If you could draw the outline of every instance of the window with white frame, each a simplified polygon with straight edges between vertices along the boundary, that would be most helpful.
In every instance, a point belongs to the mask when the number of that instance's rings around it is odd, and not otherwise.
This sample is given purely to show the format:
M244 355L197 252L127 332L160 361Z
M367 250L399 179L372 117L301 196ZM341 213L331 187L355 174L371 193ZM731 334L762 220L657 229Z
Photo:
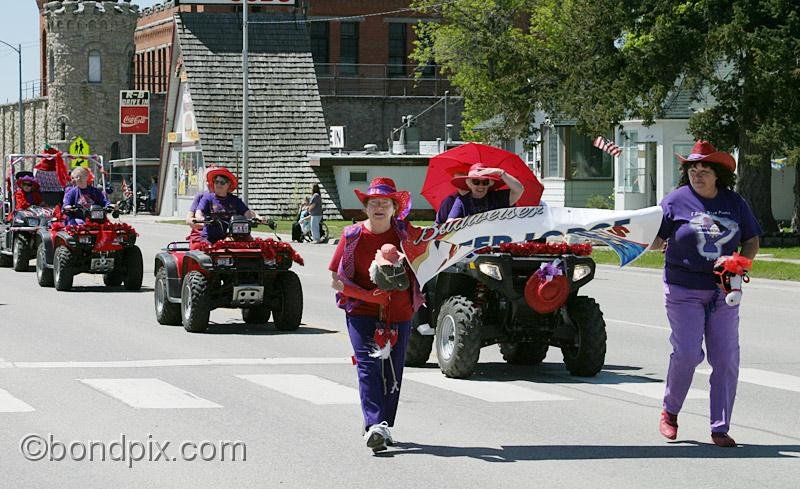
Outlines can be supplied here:
M98 83L102 82L102 67L101 54L99 50L90 50L88 57L88 82L93 83Z

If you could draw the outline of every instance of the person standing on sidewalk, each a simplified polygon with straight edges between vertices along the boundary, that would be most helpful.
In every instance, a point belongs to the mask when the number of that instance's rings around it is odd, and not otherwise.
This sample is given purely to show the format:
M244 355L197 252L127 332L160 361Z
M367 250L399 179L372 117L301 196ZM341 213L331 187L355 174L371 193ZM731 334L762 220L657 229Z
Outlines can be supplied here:
M323 213L320 189L318 184L314 184L312 187L312 193L308 209L309 214L311 217L311 230L313 242L317 244L321 243L321 234L320 230Z
M393 441L389 428L394 426L412 317L424 299L413 276L408 277L412 286L405 289L388 291L379 289L370 277L370 267L378 251L387 243L399 250L401 242L407 237L408 223L404 220L411 208L411 197L408 191L397 191L393 179L378 177L371 181L367 194L355 189L356 195L363 205L368 219L345 227L329 266L332 276L332 286L337 292L337 304L346 311L346 323L354 354L358 375L361 404L364 420L364 439L368 448L376 452L386 449ZM378 353L387 342L392 342L388 359Z
M670 342L673 348L669 363L659 431L667 439L676 440L678 427L677 418L690 387L695 369L704 359L702 345L705 338L708 360L712 370L710 381L710 427L713 444L723 447L733 447L737 444L728 434L738 381L740 353L738 328L739 324L739 305L727 305L713 270L717 258L729 256L740 249L742 256L752 260L758 251L761 229L746 201L734 191L736 161L729 153L718 151L708 141L697 141L688 157L676 155L681 162L679 186L661 201L664 214L661 227L651 249L665 249L664 283L666 312L671 328Z

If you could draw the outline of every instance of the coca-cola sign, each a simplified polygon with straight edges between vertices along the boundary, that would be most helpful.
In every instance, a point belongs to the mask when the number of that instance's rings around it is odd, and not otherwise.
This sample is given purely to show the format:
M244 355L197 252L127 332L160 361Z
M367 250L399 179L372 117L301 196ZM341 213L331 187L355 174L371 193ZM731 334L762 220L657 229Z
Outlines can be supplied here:
M120 134L149 134L149 91L142 91L124 90L120 92L120 115L119 130Z

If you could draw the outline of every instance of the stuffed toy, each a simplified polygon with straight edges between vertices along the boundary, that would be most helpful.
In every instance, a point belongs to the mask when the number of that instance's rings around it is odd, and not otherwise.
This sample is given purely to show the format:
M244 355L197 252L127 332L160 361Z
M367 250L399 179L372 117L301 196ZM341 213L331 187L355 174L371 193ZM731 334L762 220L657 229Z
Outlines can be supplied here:
M399 252L394 244L384 244L376 253L375 258L369 268L370 279L379 289L388 291L395 290L406 290L410 286L404 263L405 255Z
M714 271L720 289L726 293L725 302L730 306L734 306L740 303L742 294L741 287L743 283L749 283L748 271L752 268L752 261L736 252L729 256L722 256L717 259L714 266Z

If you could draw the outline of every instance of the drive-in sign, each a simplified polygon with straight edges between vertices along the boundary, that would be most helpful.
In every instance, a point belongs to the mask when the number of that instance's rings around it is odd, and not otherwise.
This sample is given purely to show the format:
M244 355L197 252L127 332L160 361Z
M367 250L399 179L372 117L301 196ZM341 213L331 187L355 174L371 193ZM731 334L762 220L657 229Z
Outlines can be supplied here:
M149 134L149 125L150 95L149 91L124 90L120 92L120 121L119 130L120 134Z

